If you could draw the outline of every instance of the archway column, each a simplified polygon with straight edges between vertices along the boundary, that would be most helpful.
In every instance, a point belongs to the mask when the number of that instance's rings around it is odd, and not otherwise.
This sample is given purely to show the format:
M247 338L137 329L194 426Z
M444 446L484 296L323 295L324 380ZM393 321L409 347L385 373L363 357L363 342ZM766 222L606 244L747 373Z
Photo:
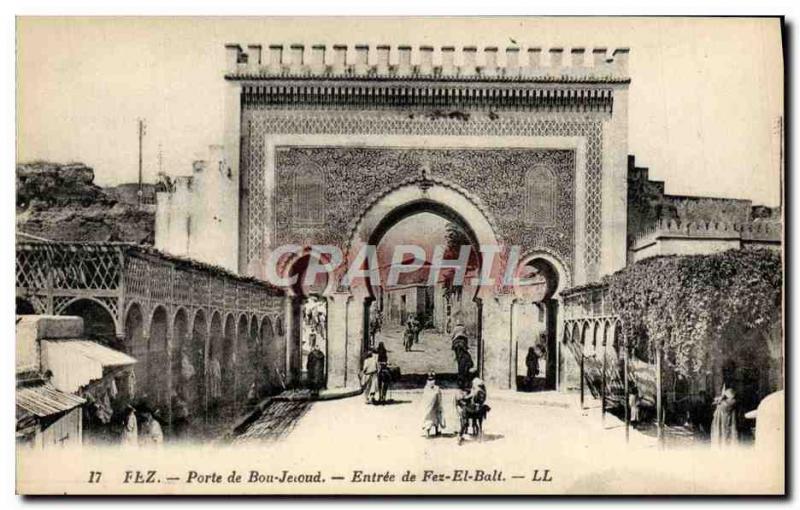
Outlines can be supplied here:
M327 297L327 326L328 330L326 362L328 378L328 388L343 388L347 386L348 379L347 375L348 363L348 322L347 318L348 303L351 297L350 292L335 292Z
M166 403L167 423L171 429L173 418L173 412L172 408L173 398L173 393L175 389L173 385L173 354L172 350L174 341L173 337L174 333L174 326L171 322L167 324L165 339L167 380L166 387L167 394Z
M285 300L286 333L285 337L286 345L286 382L288 387L296 386L300 383L301 366L300 338L302 334L299 313L299 309L302 305L302 298L295 296Z
M346 300L346 321L347 339L345 353L345 374L344 387L356 389L360 386L359 374L361 369L365 335L365 304L368 294L365 288L360 287L353 291L352 299Z
M488 386L500 389L511 389L513 384L512 378L516 371L512 365L513 361L512 350L512 304L515 298L514 294L496 294L483 299L483 332L482 345L483 350L481 375Z

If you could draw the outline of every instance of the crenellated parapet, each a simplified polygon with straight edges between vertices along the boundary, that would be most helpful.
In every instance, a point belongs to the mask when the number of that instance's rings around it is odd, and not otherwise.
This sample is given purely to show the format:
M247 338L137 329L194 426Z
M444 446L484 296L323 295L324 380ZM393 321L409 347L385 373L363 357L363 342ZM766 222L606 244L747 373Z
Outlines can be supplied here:
M746 242L767 242L780 243L782 233L781 224L776 222L756 222L742 223L718 222L681 222L673 220L661 220L651 227L637 235L634 241L633 248L638 250L665 238L703 239L716 239L739 240Z
M548 48L529 48L524 51L517 47L510 47L501 52L497 47L446 47L376 46L313 45L309 48L299 44L260 46L227 45L228 65L226 79L241 83L241 104L246 107L271 108L381 109L410 107L444 111L450 109L476 109L513 111L576 112L613 113L614 88L627 86L629 82L627 67L628 49L622 48L609 53L605 48L593 48L590 59L585 48Z
M486 81L513 81L595 83L626 83L630 81L628 73L628 48L619 48L610 52L605 48L593 48L590 53L584 48L530 48L508 47L503 50L493 46L480 49L474 46L456 47L411 46L361 45L348 46L336 44L329 48L325 45L315 44L309 47L299 44L246 45L228 44L226 77L231 80L309 79L365 80Z

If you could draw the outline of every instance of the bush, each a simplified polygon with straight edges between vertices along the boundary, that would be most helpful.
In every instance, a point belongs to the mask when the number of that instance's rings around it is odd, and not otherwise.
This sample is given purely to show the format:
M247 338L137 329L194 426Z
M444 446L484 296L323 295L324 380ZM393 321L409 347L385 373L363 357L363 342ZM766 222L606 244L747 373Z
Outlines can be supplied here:
M710 355L724 340L737 341L730 336L760 334L767 339L781 318L782 265L780 254L770 250L755 249L751 250L732 250L710 255L668 256L649 258L606 277L612 307L622 320L630 348L653 354L659 346L663 349L665 364L683 376L693 375L709 368Z

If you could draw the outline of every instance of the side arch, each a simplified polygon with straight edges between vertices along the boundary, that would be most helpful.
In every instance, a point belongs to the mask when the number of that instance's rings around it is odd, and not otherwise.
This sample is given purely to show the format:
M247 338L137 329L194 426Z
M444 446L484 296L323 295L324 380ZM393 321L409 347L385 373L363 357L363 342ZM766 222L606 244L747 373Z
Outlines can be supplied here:
M113 310L101 301L91 298L76 298L69 301L60 309L59 314L77 316L81 317L84 322L84 334L89 338L100 342L113 348L122 350L126 347L119 342L118 332L123 331Z
M168 346L169 342L168 333L170 329L169 314L165 306L157 305L150 317L147 376L147 386L154 405L163 410L169 405L169 390L170 372Z

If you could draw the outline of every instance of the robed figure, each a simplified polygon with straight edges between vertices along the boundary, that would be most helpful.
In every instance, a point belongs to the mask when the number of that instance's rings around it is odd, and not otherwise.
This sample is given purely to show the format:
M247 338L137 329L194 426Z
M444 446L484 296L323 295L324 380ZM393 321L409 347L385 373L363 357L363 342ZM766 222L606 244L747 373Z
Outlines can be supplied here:
M735 391L731 388L723 387L721 394L714 402L716 405L711 425L711 440L712 444L720 446L728 446L738 444L738 433L736 421L736 396Z
M377 353L372 350L364 361L364 362L361 374L361 381L366 403L372 403L378 391L378 379L377 375L379 366Z
M423 429L428 436L432 434L439 435L440 431L446 427L444 416L442 402L442 393L441 389L436 383L435 374L429 373L426 384L423 390L421 404L423 412Z
M214 357L209 364L209 391L212 402L218 402L222 397L222 380L221 365L218 359Z
M312 391L319 392L324 386L325 380L325 356L316 344L314 344L308 356L307 363L309 386Z
M129 447L134 447L138 446L138 421L136 415L135 410L132 406L128 405L126 409L126 413L123 425L122 436L122 444Z

